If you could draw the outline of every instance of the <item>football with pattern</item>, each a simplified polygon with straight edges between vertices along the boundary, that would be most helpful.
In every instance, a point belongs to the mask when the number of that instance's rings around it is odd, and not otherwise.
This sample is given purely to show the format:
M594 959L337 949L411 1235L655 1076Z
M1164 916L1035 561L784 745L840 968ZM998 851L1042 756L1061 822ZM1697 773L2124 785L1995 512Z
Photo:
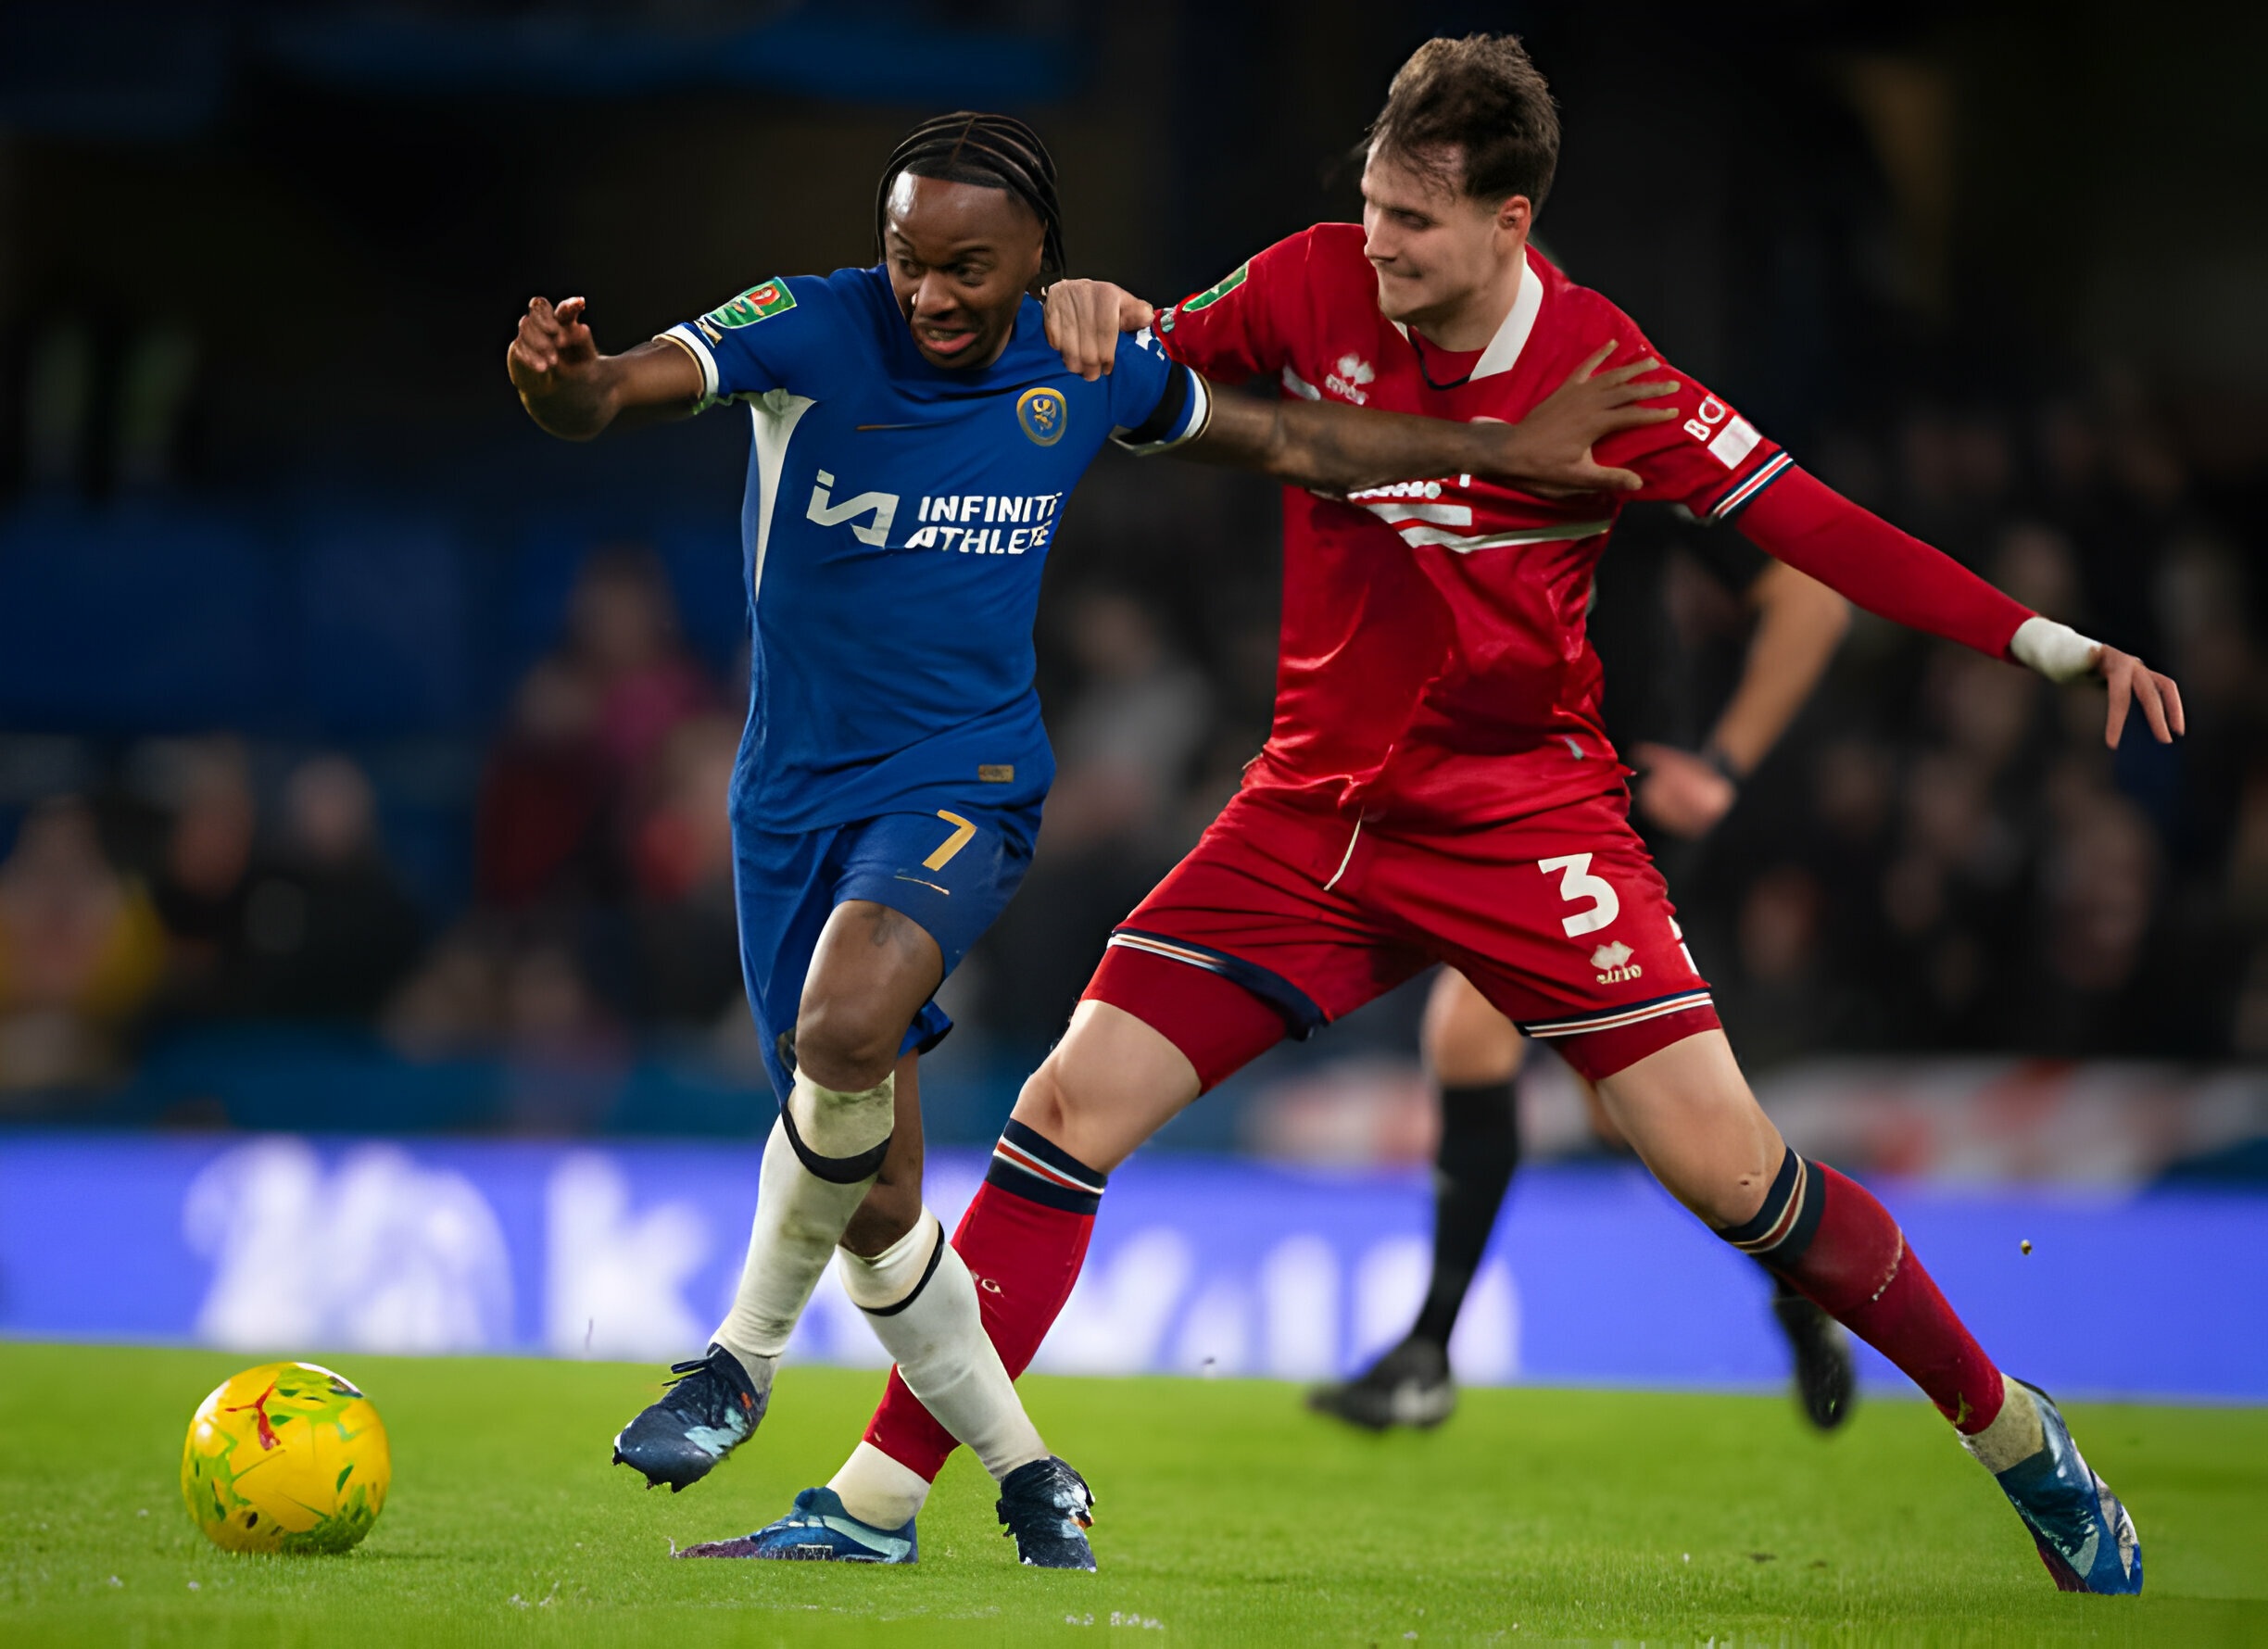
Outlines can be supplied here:
M189 1428L182 1463L182 1487L192 1518L214 1543L230 1551L294 1554L345 1553L364 1539L383 1507L391 1479L388 1439L373 1404L346 1378L320 1366L288 1361L248 1368L222 1383L197 1408Z

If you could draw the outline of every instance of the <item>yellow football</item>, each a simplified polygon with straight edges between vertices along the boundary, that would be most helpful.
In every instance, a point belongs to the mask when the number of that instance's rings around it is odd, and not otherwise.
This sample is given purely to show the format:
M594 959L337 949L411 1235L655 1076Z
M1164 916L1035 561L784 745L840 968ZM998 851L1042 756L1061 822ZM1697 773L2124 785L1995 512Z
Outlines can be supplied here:
M370 1399L341 1376L315 1365L289 1362L255 1366L231 1378L203 1400L190 1423L182 1463L182 1487L190 1513L201 1530L220 1547L237 1552L342 1553L365 1537L383 1507L390 1479L390 1454L384 1429Z

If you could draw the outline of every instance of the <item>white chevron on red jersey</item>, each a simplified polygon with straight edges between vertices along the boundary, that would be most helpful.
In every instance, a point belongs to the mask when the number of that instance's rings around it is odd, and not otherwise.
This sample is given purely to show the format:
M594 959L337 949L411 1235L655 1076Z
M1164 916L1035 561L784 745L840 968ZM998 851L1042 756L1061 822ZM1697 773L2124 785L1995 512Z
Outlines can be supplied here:
M1598 720L1600 665L1584 632L1594 565L1627 494L1544 499L1470 475L1417 478L1340 500L1286 489L1283 615L1274 726L1245 783L1319 805L1421 826L1471 824L1521 815L1617 787L1624 774ZM1164 312L1155 328L1168 353L1214 379L1276 378L1285 395L1439 417L1518 422L1603 344L1619 344L1609 366L1657 354L1634 323L1604 297L1574 283L1531 248L1515 304L1466 379L1434 384L1405 330L1383 316L1359 224L1320 224L1269 247L1217 285ZM1599 462L1639 473L1642 497L1680 501L1703 517L1730 518L1787 470L1787 456L1723 402L1680 371L1675 420L1617 434L1595 449Z

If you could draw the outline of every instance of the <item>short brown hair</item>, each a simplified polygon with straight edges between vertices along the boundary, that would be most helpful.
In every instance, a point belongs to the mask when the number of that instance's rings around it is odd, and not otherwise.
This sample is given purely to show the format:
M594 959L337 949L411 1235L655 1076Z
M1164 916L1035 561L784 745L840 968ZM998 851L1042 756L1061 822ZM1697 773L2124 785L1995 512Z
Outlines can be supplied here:
M1469 197L1492 202L1520 194L1540 210L1553 180L1560 144L1558 115L1547 85L1517 36L1475 34L1457 39L1436 37L1418 47L1393 77L1385 107L1369 129L1368 148L1454 184ZM1462 176L1451 173L1443 150L1461 150Z

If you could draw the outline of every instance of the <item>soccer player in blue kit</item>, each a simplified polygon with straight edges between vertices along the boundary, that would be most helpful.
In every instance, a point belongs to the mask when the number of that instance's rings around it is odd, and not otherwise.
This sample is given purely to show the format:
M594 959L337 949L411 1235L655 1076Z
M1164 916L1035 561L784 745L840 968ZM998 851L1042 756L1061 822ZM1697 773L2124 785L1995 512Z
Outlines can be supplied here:
M710 1349L615 1439L615 1459L675 1490L699 1479L761 1422L786 1341L838 1243L845 1286L919 1398L1001 1482L1000 1515L1027 1564L1090 1569L1086 1484L1039 1439L982 1325L975 1281L920 1199L921 1140L915 1060L951 1028L933 994L1012 895L1028 863L1053 768L1034 688L1033 625L1043 563L1068 494L1105 442L1240 465L1332 494L1421 475L1468 472L1573 492L1637 485L1591 461L1593 440L1670 414L1636 405L1675 385L1634 382L1651 360L1597 373L1603 350L1520 424L1470 424L1227 395L1102 316L1104 371L1086 378L1065 365L1060 321L1031 294L1065 269L1052 162L1030 128L1002 116L956 113L920 125L891 156L876 196L877 268L772 280L619 356L599 354L578 299L533 301L507 357L511 379L538 425L569 440L741 401L754 428L742 525L753 636L750 712L730 798L744 976L781 1110L765 1149L743 1280ZM803 1495L800 1539L826 1542L831 1490Z

